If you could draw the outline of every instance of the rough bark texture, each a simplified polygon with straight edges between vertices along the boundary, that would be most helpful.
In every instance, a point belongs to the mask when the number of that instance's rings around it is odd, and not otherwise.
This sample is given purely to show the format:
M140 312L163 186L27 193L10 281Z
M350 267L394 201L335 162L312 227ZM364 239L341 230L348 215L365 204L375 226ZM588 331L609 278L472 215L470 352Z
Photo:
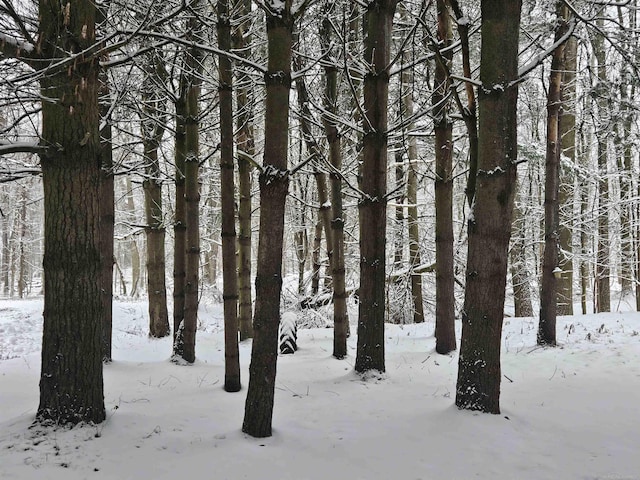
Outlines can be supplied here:
M359 203L360 242L360 272L358 334L355 370L360 373L372 370L385 371L384 325L385 318L386 250L387 162L387 124L390 47L393 17L397 4L397 0L376 0L369 3L365 16L364 61L367 65L367 73L364 79L364 129L362 165L360 184L363 195Z
M271 435L278 346L278 330L280 314L280 299L282 284L282 260L285 204L289 181L287 166L289 111L289 94L291 82L291 59L293 20L291 13L291 0L271 5L272 10L267 13L268 67L265 77L266 88L265 135L263 171L260 176L260 229L256 278L256 300L254 320L254 337L252 348L249 383L245 406L245 412L242 431L254 437L266 437Z
M516 108L518 95L517 84L511 83L517 79L518 42L521 5L519 0L483 0L481 4L481 52L479 102L479 148L474 209L468 223L468 257L464 306L462 314L463 327L456 392L456 404L459 408L494 413L500 413L499 403L501 374L500 355L506 281L507 256L511 227L512 207L515 190L517 149Z
M164 97L160 95L156 84L164 73L163 60L159 53L155 52L148 55L145 59L145 76L142 87L142 107L144 114L142 121L143 150L146 176L143 185L147 226L145 230L147 243L147 279L149 323L149 336L158 338L167 336L170 332L166 294L165 265L165 228L163 214L161 173L158 155L159 147L165 130Z
M186 217L185 184L186 132L186 119L187 115L186 96L188 88L187 77L184 72L180 78L179 96L175 103L175 116L176 122L174 139L175 143L175 153L174 157L175 169L174 247L173 276L174 281L173 290L173 326L174 354L181 355L176 350L176 342L178 333L184 317L186 253Z
M561 140L559 127L561 102L561 89L564 49L564 43L555 49L552 59L547 98L547 120L545 170L545 194L544 207L545 211L544 232L544 250L540 302L540 314L537 337L537 344L542 345L556 345L557 289L556 271L560 270L559 263L559 204ZM557 22L554 41L556 42L564 36L568 28L568 9L561 1L556 8Z
M227 392L237 392L241 389L238 337L238 283L236 249L235 208L235 192L233 138L233 89L232 68L230 58L220 55L219 60L219 97L220 119L220 141L221 149L220 160L221 178L222 242L223 295L225 339L225 378L224 387ZM231 25L227 0L218 1L218 17L217 32L219 49L223 51L229 51L231 47Z
M441 354L446 354L456 349L455 324L455 297L453 213L453 124L449 114L450 104L449 100L451 83L448 73L453 53L445 50L437 58L435 76L435 86L432 98L435 136L435 194L436 216L435 236L436 250L436 351ZM438 46L442 49L449 47L452 40L451 20L446 0L437 0L438 29Z
M558 198L560 209L560 216L559 235L560 245L559 266L563 273L561 278L557 282L557 289L558 315L573 315L573 248L572 244L573 214L573 187L574 181L573 168L568 164L564 169L561 157L560 184ZM561 91L562 103L559 131L563 157L570 159L570 164L574 164L576 159L575 150L575 129L576 91L575 80L577 65L577 40L574 36L567 41L564 51L563 74Z
M599 207L597 219L597 229L598 235L596 256L595 279L596 300L595 305L596 312L610 312L610 254L609 219L608 137L610 133L608 114L608 106L606 53L604 49L604 39L601 34L603 26L603 20L600 16L597 22L601 32L595 32L592 41L596 62L596 71L597 75L595 89L597 93L598 116L599 124L596 131L597 143L598 167L598 199Z
M342 155L339 131L334 119L338 112L338 71L335 66L328 64L324 68L325 80L324 105L326 112L322 118L329 147L329 161L332 167L330 174L330 179L332 214L331 224L333 261L332 266L333 288L333 308L334 330L333 357L340 359L347 355L347 339L349 331L349 324L346 299L344 244L344 215L342 197L342 182L340 174L342 167ZM322 54L328 54L331 40L331 24L328 16L331 5L328 1L320 30Z
M250 76L244 73L240 73L236 89L237 111L237 152L239 203L238 210L238 320L241 340L253 337L253 308L251 278L252 253L251 248L252 229L251 214L252 209L251 194L252 183L251 176L252 166L248 159L253 159L255 152L253 125L253 106L252 81ZM233 37L234 47L239 55L250 56L251 26L247 18L238 25ZM251 0L238 0L236 9L239 19L248 16L251 11Z
M111 120L109 114L111 106L109 89L106 73L100 72L100 115L103 126L100 133L101 147L101 164L100 205L101 251L104 258L101 275L101 288L103 307L103 333L102 337L103 351L103 362L110 362L112 357L112 311L113 289L114 243L114 225L115 215L114 180L112 146L112 137Z
M100 147L98 93L98 58L90 57L80 59L62 72L49 74L41 79L41 96L55 101L42 102L42 144L57 146L41 156L44 193L44 320L40 385L40 401L36 417L38 421L71 424L82 422L102 422L105 417L102 365L102 332L103 304L101 296L102 264L100 217ZM96 8L94 3L71 0L65 4L41 1L39 11L40 31L38 52L43 59L58 59L61 52L77 51L95 43Z

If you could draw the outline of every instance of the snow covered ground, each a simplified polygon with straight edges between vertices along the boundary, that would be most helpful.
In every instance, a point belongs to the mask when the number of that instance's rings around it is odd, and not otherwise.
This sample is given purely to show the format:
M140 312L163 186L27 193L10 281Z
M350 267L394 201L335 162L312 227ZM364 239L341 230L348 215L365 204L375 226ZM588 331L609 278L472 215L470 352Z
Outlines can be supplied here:
M331 329L300 330L298 353L279 357L273 437L259 440L241 434L250 349L250 343L241 344L244 390L233 394L223 392L223 337L220 305L201 305L197 348L198 361L192 366L178 366L169 362L170 340L150 340L146 335L145 303L116 302L114 309L114 363L105 367L105 391L108 420L100 425L61 430L30 428L38 403L39 353L42 324L42 299L0 302L0 480L148 479L347 479L351 480L486 479L640 479L640 314L628 312L560 318L558 328L559 348L535 348L535 319L506 319L503 338L502 415L486 415L460 411L453 406L458 355L440 356L434 352L433 324L387 327L387 375L363 380L354 374L355 338L349 340L350 357L341 361L331 358Z

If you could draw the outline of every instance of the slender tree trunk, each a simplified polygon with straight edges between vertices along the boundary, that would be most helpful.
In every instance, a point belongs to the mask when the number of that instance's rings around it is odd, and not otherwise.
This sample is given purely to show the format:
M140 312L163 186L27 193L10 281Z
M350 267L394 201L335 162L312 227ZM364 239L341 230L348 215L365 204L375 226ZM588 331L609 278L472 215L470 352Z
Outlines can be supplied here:
M260 176L260 228L256 280L256 300L254 320L254 337L252 348L249 383L245 406L245 412L242 431L254 437L271 437L278 344L278 328L280 316L280 298L282 286L282 263L285 205L289 181L287 160L289 120L289 93L291 85L291 53L294 21L291 12L291 0L278 3L272 3L266 15L268 50L268 68L265 78L266 89L265 136L263 170Z
M450 69L452 52L445 50L437 56L434 93L432 98L435 136L435 167L436 171L435 186L436 224L435 238L436 248L436 351L441 354L446 354L456 349L455 324L455 305L454 290L455 286L454 263L453 210L453 124L449 114L450 104L449 100L451 83L448 73ZM438 29L438 41L440 49L447 49L452 41L452 33L451 20L446 0L437 0Z
M175 148L174 160L175 164L175 200L174 219L173 286L173 355L181 355L176 349L178 337L184 316L186 265L186 212L185 189L185 161L187 154L186 139L187 105L188 77L187 72L182 72L180 79L179 95L175 103L175 132L174 136Z
M181 330L182 338L182 351L177 353L188 363L194 363L196 356L195 352L199 297L200 241L200 219L199 215L200 193L199 171L200 157L199 147L200 121L199 103L201 83L203 53L196 45L189 49L187 60L187 73L186 108L187 112L185 134L185 213L186 225L185 240L186 244L184 317ZM202 6L199 0L191 0L190 5L194 15L188 21L188 35L195 39L200 38ZM179 338L176 343L181 343Z
M530 283L526 257L526 244L525 233L526 217L522 214L520 205L516 200L513 211L512 228L513 229L510 256L510 265L512 280L514 303L514 317L530 317L534 315L529 284ZM516 198L520 197L521 193L516 193Z
M562 276L557 281L557 289L558 315L573 315L573 249L572 242L573 220L573 190L574 180L573 169L570 165L564 166L561 160L560 181L558 199L560 210L559 238L560 244L559 267L562 271ZM577 65L577 39L571 36L565 45L564 53L562 89L561 91L562 101L559 131L563 154L573 165L576 161L575 146L576 75Z
M100 152L101 156L101 163L100 206L101 250L104 257L101 274L103 310L103 333L102 337L103 351L103 361L109 363L112 358L112 313L113 291L113 267L115 263L114 252L114 232L115 210L114 181L112 143L112 133L110 113L111 103L109 86L106 72L100 72L100 93L102 97L100 101L100 115L103 126L100 132L101 142Z
M315 296L319 293L320 289L321 263L321 246L323 226L321 221L319 218L315 224L312 251L312 273L311 294Z
M233 76L230 58L220 55L219 62L220 136L221 153L220 158L221 177L222 245L223 289L225 340L225 380L224 387L227 392L238 392L241 386L238 339L238 283L236 249L235 208L235 194L233 138ZM218 17L217 32L219 48L223 51L229 51L231 47L231 27L228 0L220 0L217 5Z
M249 160L255 156L253 124L253 97L252 90L253 84L250 76L240 72L236 88L237 114L237 141L238 184L239 196L238 219L238 319L240 334L240 341L253 337L253 308L251 278L252 253L251 249L252 229L251 215L252 209L251 195L252 183L251 176L252 166ZM244 17L249 17L251 12L251 0L238 0L236 9L238 18L245 18L236 29L233 36L234 49L242 56L249 57L251 41L251 23Z
M334 330L333 357L341 359L347 356L347 339L349 332L349 324L346 299L347 299L345 277L344 238L344 215L342 197L342 180L340 174L342 170L342 155L339 132L335 119L338 114L338 69L333 65L327 63L324 68L325 79L324 100L325 113L322 118L329 147L329 161L332 167L330 174L332 217L331 221L333 261L332 266L333 290L333 308ZM332 4L327 1L320 30L322 54L329 54L331 41L331 24L329 17Z
M60 73L52 73L42 77L41 84L42 105L42 144L59 146L41 155L44 193L44 318L40 388L40 401L36 417L39 422L62 424L88 422L101 423L105 418L102 364L102 332L103 304L101 296L101 275L103 258L100 239L100 148L98 90L98 59L94 57L78 59ZM70 0L65 4L40 1L39 11L41 56L48 63L63 60L58 56L75 48L84 49L96 42L95 30L96 8L95 3Z
M11 254L9 237L10 239L10 234L11 226L8 214L2 214L2 224L3 228L2 235L2 272L3 294L7 297L9 294L9 286L10 260Z
M132 233L130 240L130 248L132 271L132 281L130 293L132 298L138 298L138 287L140 279L140 272L141 266L140 255L136 237L136 235ZM126 175L126 209L131 219L136 219L136 213L132 185L130 176Z
M19 233L18 248L19 252L18 259L18 279L17 286L19 298L24 298L26 291L26 249L25 249L27 229L26 219L27 215L27 193L26 188L23 184L21 187L19 218L20 216L19 227Z
M163 216L161 172L158 155L158 151L165 130L164 103L165 99L158 91L157 83L164 75L164 60L158 52L154 52L146 57L145 72L146 77L143 83L143 91L142 96L144 116L142 123L143 147L146 177L143 183L143 188L145 196L145 210L147 225L145 230L147 243L147 284L149 307L149 336L159 338L169 335L170 331L167 306L165 276L165 228Z
M595 277L596 287L596 312L607 312L611 311L610 302L610 250L609 227L609 204L608 149L609 120L605 118L608 114L608 89L606 73L606 54L604 48L604 39L599 32L594 34L592 41L596 63L597 82L596 86L599 121L597 132L598 178L598 199L599 205L597 221L598 240L597 240ZM598 24L601 30L603 25L602 17L598 17Z
M549 87L547 97L547 120L546 143L545 172L545 196L544 251L540 303L540 314L537 338L538 345L556 345L557 289L557 272L561 270L559 266L559 202L558 198L560 186L560 161L561 147L560 128L561 88L564 52L564 43L557 47L553 53L549 81ZM568 22L568 9L561 0L556 7L556 13L557 21L554 42L558 42L566 33L569 27Z
M374 0L368 4L365 16L364 62L367 66L367 73L364 80L364 130L362 166L360 183L363 196L359 204L360 242L360 272L358 333L355 369L359 374L370 370L385 371L384 324L385 316L386 254L387 160L387 122L389 69L392 22L398 0Z
M483 86L479 91L479 148L474 209L468 223L468 255L464 306L462 314L463 325L456 392L456 404L459 408L494 413L500 413L499 403L501 374L500 355L506 281L507 257L511 227L512 210L516 184L517 140L517 123L516 118L518 91L516 80L518 76L518 43L521 7L521 0L481 0L481 49L480 80Z

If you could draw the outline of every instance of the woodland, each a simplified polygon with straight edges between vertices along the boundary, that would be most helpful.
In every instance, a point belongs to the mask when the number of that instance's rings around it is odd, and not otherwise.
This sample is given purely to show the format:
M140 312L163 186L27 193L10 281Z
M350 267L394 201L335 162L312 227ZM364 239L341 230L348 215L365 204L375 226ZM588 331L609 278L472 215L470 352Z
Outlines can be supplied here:
M639 39L637 1L501 0L349 0L216 0L0 1L0 287L5 298L43 297L44 307L37 426L99 424L106 420L104 369L113 359L113 300L143 300L149 339L170 339L165 356L180 367L198 364L199 305L212 301L223 304L225 392L247 391L241 431L253 438L271 437L279 346L305 327L331 326L331 354L365 380L383 381L386 368L386 330L433 321L434 354L448 360L459 351L453 401L459 410L499 414L504 317L534 317L536 343L542 350L558 348L557 317L616 311L616 299L633 298L634 309L640 309L640 161L636 152ZM250 343L249 378L242 377L241 350Z

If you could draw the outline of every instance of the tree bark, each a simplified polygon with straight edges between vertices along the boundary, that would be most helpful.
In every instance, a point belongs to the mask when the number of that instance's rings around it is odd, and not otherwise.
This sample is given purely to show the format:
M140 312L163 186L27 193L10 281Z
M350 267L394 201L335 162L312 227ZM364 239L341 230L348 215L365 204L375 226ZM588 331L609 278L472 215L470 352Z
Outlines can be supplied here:
M238 281L236 251L235 209L235 193L233 137L233 73L230 59L223 55L219 55L219 97L220 119L220 140L221 150L220 159L221 179L222 241L223 297L225 340L225 380L224 387L226 392L238 392L241 386L238 339ZM231 49L231 27L228 0L220 0L217 5L218 18L217 29L218 42L220 50L227 52Z
M562 160L560 166L560 182L558 198L560 206L560 216L559 235L560 245L559 266L562 271L562 276L557 282L557 289L558 315L573 315L573 249L572 242L573 220L573 189L574 179L573 170L570 165L563 166ZM575 79L577 67L577 41L575 37L570 37L565 45L563 75L561 91L562 99L559 133L564 157L569 159L571 165L576 162L575 146L575 128L576 92Z
M332 214L331 224L333 261L332 266L333 292L333 312L334 328L333 357L340 359L347 356L347 339L349 332L349 323L346 299L347 299L345 276L344 237L344 214L342 198L342 181L340 175L342 168L342 155L339 130L334 119L338 114L338 70L335 65L327 63L324 68L325 80L324 99L323 103L326 112L322 117L323 124L329 147L329 161L332 167L330 174L330 179ZM320 29L321 47L323 54L330 54L331 34L331 24L329 18L331 3L327 1Z
M251 249L252 237L252 226L251 217L252 207L251 196L252 182L251 175L252 167L249 159L253 159L255 152L253 124L253 99L251 77L241 72L236 89L237 113L237 152L239 200L238 217L238 319L241 341L253 337L253 308L251 278L252 253ZM251 26L249 21L245 19L237 28L233 37L234 48L242 55L246 57L250 56L251 32ZM240 19L249 16L251 12L251 0L237 0L237 14Z
M158 90L157 82L164 76L164 60L157 51L147 55L145 66L145 79L143 80L142 107L144 114L142 121L143 150L145 165L145 178L143 185L147 226L145 230L147 243L147 279L149 322L149 336L157 338L166 337L170 332L166 295L165 264L165 229L163 215L162 184L158 152L165 129L165 117L163 113L165 100Z
M540 315L537 336L537 344L556 346L557 288L556 272L561 271L559 265L559 205L561 141L559 124L560 120L562 73L565 43L563 43L553 51L547 98L547 120L546 143L545 172L545 195L544 250L540 302ZM568 9L561 0L556 7L556 15L557 19L554 43L559 41L566 33L569 27L568 22Z
M501 374L500 363L501 334L503 321L508 248L511 228L512 207L516 184L517 138L516 117L518 90L516 80L518 76L518 42L521 6L521 0L482 0L481 5L481 40L480 87L478 96L479 118L479 135L478 168L473 210L468 223L468 256L464 306L462 314L463 325L456 392L456 404L458 408L493 413L500 413L499 403Z
M103 351L103 361L107 363L112 360L112 318L113 288L114 240L115 204L112 144L112 133L110 113L111 104L110 93L106 72L100 72L99 76L100 86L100 115L103 126L100 132L101 148L100 147L101 161L100 207L101 249L104 258L101 275L103 310L103 333L102 337Z
M387 160L387 142L389 65L392 26L397 0L374 0L368 4L365 16L364 62L367 66L367 73L364 79L364 130L361 178L360 184L363 196L359 203L360 242L360 272L358 333L355 369L359 374L370 370L385 371L384 325L385 317L386 254Z
M451 81L449 75L452 53L448 48L452 41L452 26L446 0L437 0L438 32L438 46L441 50L437 57L434 90L432 97L435 137L435 194L436 216L435 238L436 248L436 352L446 354L456 349L455 324L455 302L454 291L455 285L454 262L453 209L453 124L449 114Z
M59 146L41 155L44 193L44 320L40 385L40 401L36 417L39 422L62 424L75 424L81 422L102 422L105 418L102 364L102 332L103 304L101 296L102 257L100 236L100 148L98 90L98 58L88 57L72 63L68 69L43 76L41 82L42 108L42 144ZM90 2L69 0L66 5L41 1L39 9L40 33L40 55L48 63L61 60L60 54L88 47L95 42L96 5Z
M183 71L180 77L179 95L175 102L175 132L174 136L175 188L174 231L173 274L174 283L173 288L173 355L181 355L176 349L179 333L184 317L186 265L186 212L185 189L185 160L187 155L186 144L187 101L188 83L188 74Z
M597 239L595 277L596 287L596 312L610 312L610 250L609 227L609 204L608 149L607 141L610 131L607 117L608 91L606 68L606 54L604 48L604 39L601 34L604 20L600 16L597 21L600 31L594 34L592 41L596 63L597 82L595 88L597 95L596 101L597 105L599 124L596 131L597 141L598 169L598 192Z
M282 263L285 203L288 190L289 176L287 162L289 115L289 94L291 83L291 52L294 20L291 11L291 0L278 3L270 3L266 15L268 50L268 67L265 76L266 91L264 156L263 170L260 176L260 229L256 278L256 300L254 320L254 337L252 348L249 382L242 431L254 437L271 437L278 344L278 328L280 316L280 298L282 286Z

